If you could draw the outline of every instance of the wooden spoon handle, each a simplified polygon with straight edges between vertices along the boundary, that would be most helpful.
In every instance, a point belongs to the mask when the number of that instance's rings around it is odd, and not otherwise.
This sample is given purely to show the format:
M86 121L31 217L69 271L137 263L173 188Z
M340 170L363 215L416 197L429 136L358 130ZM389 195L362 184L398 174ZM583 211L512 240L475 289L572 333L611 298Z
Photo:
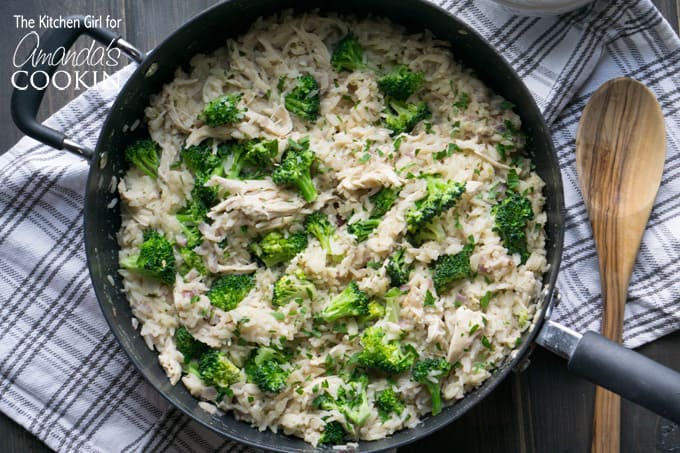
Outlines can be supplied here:
M603 314L601 331L602 335L619 344L622 340L625 304L627 297L627 289L634 261L634 255L630 254L624 257L618 256L619 247L625 239L621 231L612 231L602 225L593 228L602 228L598 233L600 240L597 244L600 266L600 277L602 289L603 309ZM591 453L620 453L620 411L621 401L619 396L601 387L597 386L595 391Z
M615 453L620 451L620 411L621 399L618 395L598 386L595 392L595 399L591 453Z
M620 344L622 340L625 305L627 297L627 288L634 263L636 253L630 251L621 257L624 244L631 239L624 237L631 232L624 231L619 222L603 222L592 227L596 230L597 245L600 267L600 276L603 302L602 335ZM598 386L595 393L591 453L620 453L620 409L621 401L618 395ZM638 245L641 237L633 238Z

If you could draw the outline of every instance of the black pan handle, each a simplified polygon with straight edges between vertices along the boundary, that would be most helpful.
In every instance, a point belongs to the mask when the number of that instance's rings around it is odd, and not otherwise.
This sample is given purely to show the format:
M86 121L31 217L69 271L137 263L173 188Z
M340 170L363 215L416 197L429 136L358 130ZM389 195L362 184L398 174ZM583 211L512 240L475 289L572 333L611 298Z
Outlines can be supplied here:
M594 332L586 332L576 346L568 361L568 369L628 399L641 405L676 423L680 423L680 373L651 360Z
M50 63L48 58L43 58L36 64L30 59L25 63L17 75L15 85L23 88L15 88L12 94L11 103L11 110L13 119L19 129L27 135L41 142L57 149L66 149L88 158L93 155L93 151L87 147L70 140L64 133L46 126L38 122L36 116L45 91L31 86L31 77L37 74L43 77L52 77L58 66ZM72 23L79 25L73 28L53 28L40 37L38 48L44 55L48 55L64 53L70 48L79 36L85 34L105 45L118 48L134 60L140 63L146 55L124 40L116 33L108 29L87 27L85 17L81 16L70 16L66 19L72 19Z
M567 359L569 370L638 404L649 409L674 422L680 424L680 373L664 366L640 354L591 331L582 335L563 325L547 318L535 340L538 344ZM552 304L547 311L548 315L552 309Z

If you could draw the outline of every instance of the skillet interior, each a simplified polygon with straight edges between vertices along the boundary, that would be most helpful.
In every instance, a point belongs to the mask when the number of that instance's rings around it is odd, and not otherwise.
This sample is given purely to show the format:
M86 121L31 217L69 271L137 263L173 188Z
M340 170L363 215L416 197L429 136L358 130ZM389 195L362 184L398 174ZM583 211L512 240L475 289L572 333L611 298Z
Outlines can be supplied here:
M94 288L102 310L113 332L132 361L151 384L174 405L201 423L224 435L251 445L278 451L293 452L314 451L312 447L301 440L268 431L260 432L228 415L220 417L211 415L198 407L197 402L181 384L172 387L158 363L156 352L148 350L138 331L132 329L130 308L122 290L122 283L118 273L116 234L120 226L119 202L112 208L107 208L118 195L107 190L112 177L121 177L125 168L122 151L143 133L144 124L132 132L128 129L138 120L142 121L151 95L159 91L164 84L172 80L176 67L185 66L194 54L211 51L223 45L226 39L246 32L249 24L259 17L293 7L297 12L320 7L324 10L360 15L371 14L388 18L414 31L429 29L440 39L450 41L456 58L472 69L490 88L515 104L528 136L527 148L536 166L536 170L546 183L547 245L549 269L544 282L544 298L549 300L556 278L562 251L563 199L561 177L549 132L538 109L526 88L511 68L482 38L461 22L439 8L423 1L363 0L336 0L321 2L310 0L232 0L209 9L183 26L156 48L136 71L122 90L103 126L87 184L85 215L85 238L89 266ZM539 321L525 334L518 354L498 369L484 384L453 406L446 408L438 417L428 417L416 428L402 431L380 441L360 443L359 451L378 451L412 442L452 422L492 391L527 351L540 326ZM541 311L541 319L545 312L545 303ZM109 276L113 278L114 286L109 283Z

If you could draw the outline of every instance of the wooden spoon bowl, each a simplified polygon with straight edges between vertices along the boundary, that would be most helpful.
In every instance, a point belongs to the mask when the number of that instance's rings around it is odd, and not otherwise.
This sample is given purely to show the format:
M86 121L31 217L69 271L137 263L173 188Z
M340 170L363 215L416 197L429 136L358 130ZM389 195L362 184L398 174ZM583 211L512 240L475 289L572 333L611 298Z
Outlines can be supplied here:
M629 78L617 78L607 82L594 93L583 111L576 138L576 164L581 190L589 215L598 254L603 306L602 334L613 341L622 342L624 312L628 285L640 244L662 177L666 145L664 119L659 105L653 93L641 83ZM613 453L620 451L620 397L597 386L595 400L592 452Z

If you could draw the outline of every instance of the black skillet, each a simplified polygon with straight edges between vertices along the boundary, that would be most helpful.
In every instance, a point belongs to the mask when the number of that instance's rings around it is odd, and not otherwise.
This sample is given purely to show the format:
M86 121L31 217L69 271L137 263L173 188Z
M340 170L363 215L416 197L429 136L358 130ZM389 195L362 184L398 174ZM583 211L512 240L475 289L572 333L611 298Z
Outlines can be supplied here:
M15 90L12 97L12 115L19 128L28 135L57 149L68 149L92 160L87 186L84 227L86 250L93 286L103 313L120 344L143 375L171 403L196 420L223 435L256 447L285 452L313 451L312 447L300 440L268 431L262 432L234 419L231 415L217 416L204 411L182 385L172 386L158 363L156 352L149 351L137 330L132 329L130 308L123 292L118 270L116 233L120 226L119 203L109 208L118 194L106 190L112 177L122 175L126 166L121 151L138 138L141 128L131 133L130 126L136 121L142 121L149 97L173 79L176 67L186 66L193 54L209 52L223 45L226 39L244 33L255 19L289 8L302 11L317 7L334 12L387 17L413 31L430 30L439 38L450 42L456 57L492 89L515 104L528 137L528 150L539 174L545 182L546 211L547 257L550 267L544 278L544 289L539 299L541 309L537 320L525 334L516 354L499 367L486 382L435 417L429 416L417 427L401 431L386 439L360 443L359 451L379 451L407 444L425 436L454 421L491 392L528 353L535 341L568 359L569 369L680 424L680 374L590 332L580 335L549 320L549 314L558 300L555 287L562 251L564 217L561 175L550 135L539 110L523 82L491 45L461 21L442 9L423 0L335 0L322 2L310 0L232 0L213 7L193 18L146 56L108 29L53 29L41 39L41 48L47 53L61 46L69 48L80 34L87 34L106 45L112 43L134 59L139 65L119 94L104 124L95 150L89 150L60 133L38 123L35 117L44 92L36 89ZM46 64L38 67L27 66L23 84L34 71L42 70L52 74L57 68Z

